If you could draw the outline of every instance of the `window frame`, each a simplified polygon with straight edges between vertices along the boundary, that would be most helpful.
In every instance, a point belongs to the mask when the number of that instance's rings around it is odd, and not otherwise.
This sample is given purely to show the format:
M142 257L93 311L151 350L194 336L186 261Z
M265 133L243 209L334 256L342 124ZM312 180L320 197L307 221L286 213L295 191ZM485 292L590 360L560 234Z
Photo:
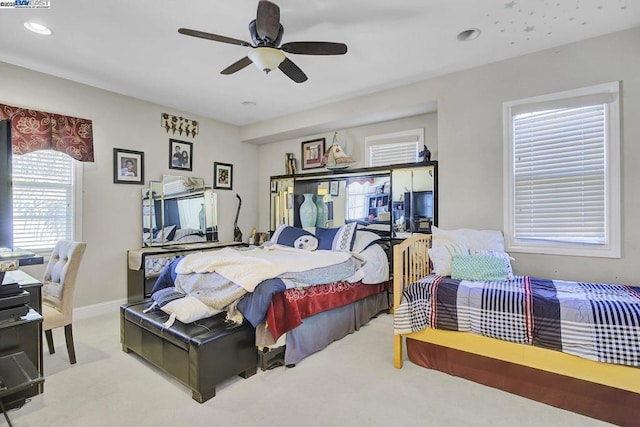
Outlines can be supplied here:
M418 162L418 155L425 144L424 145L425 133L425 128L419 128L410 130L390 133L370 136L365 137L366 167L372 167L371 162L371 152L370 148L373 146L386 145L392 145L396 143L408 143L415 142L411 140L415 138L416 148L416 158L415 162ZM388 164L372 166L375 167L381 167L390 166L391 163ZM406 139L406 142L401 140Z
M83 238L82 233L83 196L83 163L68 156L67 156L71 163L72 176L71 207L67 211L73 215L71 239L77 241L82 241ZM32 250L37 254L45 257L45 263L53 250L53 246L48 246ZM13 193L13 184L11 190Z
M503 103L503 137L504 155L503 162L505 178L504 183L504 216L505 246L507 251L540 254L596 257L621 258L621 168L620 119L620 85L618 81L603 84L507 102ZM513 111L529 107L534 108L538 104L562 103L569 107L586 98L599 95L608 95L610 100L603 103L605 107L605 217L604 221L605 235L605 244L590 244L519 239L515 237L515 216L514 137L513 117L517 114Z

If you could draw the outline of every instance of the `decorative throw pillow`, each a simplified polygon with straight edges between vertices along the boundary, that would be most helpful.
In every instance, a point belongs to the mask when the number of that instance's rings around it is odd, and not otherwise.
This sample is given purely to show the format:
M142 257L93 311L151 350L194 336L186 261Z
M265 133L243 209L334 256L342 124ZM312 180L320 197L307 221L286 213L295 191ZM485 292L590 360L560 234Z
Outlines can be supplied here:
M326 228L316 227L316 236L318 239L318 249L326 250L345 251L352 251L353 249L356 232L357 223L353 222L340 227L327 229Z
M453 257L451 277L454 279L478 281L505 281L507 272L504 262L500 258L489 255L454 255Z
M372 232L360 229L356 230L352 251L357 253L361 253L361 252L369 247L377 241L380 240L380 235Z
M169 302L160 309L171 316L169 318L164 324L164 326L169 327L173 324L176 319L183 323L187 324L206 318L210 317L221 312L221 311L208 306L198 299L188 294L186 297L174 300Z
M273 234L270 240L272 243L307 250L314 250L318 248L318 239L311 233L300 228L284 225L280 225Z
M505 252L504 241L504 237L501 231L497 230L480 230L468 229L444 230L435 226L432 226L432 235L436 238L444 238L456 241L466 246L471 250L488 250L500 252Z
M475 255L487 255L495 257L499 259L504 263L506 270L506 280L512 280L514 277L513 270L511 264L511 258L509 254L505 252L492 251L486 250L474 250L470 252Z
M433 272L438 275L445 276L451 275L453 256L458 254L461 255L469 255L469 250L467 246L458 242L457 241L445 238L439 238L434 236L432 243L432 248L429 249L428 254L433 267Z

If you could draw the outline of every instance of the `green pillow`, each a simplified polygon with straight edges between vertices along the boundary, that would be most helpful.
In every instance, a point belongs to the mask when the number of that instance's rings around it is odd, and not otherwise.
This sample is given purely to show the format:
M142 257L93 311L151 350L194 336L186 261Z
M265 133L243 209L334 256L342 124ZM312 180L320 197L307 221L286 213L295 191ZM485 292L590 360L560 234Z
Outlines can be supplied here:
M472 255L463 255L457 254L453 256L451 277L454 279L478 281L505 281L507 276L507 269L505 264L502 259L489 255L484 254Z

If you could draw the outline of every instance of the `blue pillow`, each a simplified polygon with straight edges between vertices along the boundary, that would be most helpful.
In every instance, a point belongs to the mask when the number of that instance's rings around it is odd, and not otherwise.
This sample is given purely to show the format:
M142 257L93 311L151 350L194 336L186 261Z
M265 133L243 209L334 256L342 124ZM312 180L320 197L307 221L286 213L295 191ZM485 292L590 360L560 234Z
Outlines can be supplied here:
M352 251L355 239L357 223L353 222L340 227L327 229L319 227L316 227L316 236L318 239L318 249L342 251Z
M309 250L316 250L318 242L315 235L303 229L285 225L281 225L274 233L270 240L274 243L286 246Z

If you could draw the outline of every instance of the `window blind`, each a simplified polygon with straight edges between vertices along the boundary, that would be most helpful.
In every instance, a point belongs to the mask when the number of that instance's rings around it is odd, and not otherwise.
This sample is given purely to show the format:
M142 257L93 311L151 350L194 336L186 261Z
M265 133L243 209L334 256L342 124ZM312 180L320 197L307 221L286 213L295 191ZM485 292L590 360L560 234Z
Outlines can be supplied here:
M605 148L606 122L606 104L584 106L522 113L513 116L514 164L514 231L516 239L526 239L587 244L606 244L606 153Z
M371 145L369 148L369 153L370 165L372 167L406 163L413 163L418 161L418 141L406 141L404 142L394 142Z
M13 210L14 246L35 251L51 250L59 239L73 239L73 194L74 172L73 159L65 154L50 150L41 150L23 155L16 155L12 157L13 169L12 173L13 183Z

